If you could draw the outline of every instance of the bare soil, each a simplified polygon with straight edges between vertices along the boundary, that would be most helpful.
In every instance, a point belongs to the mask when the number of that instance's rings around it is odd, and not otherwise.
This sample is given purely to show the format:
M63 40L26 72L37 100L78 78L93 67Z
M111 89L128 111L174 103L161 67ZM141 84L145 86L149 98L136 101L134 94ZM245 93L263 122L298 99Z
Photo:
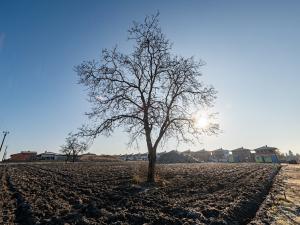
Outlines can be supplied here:
M0 201L0 224L17 224L22 225L41 224L45 225L98 224L207 224L213 225L232 224L248 224L254 217L259 207L268 193L279 167L274 165L262 164L176 164L159 166L159 184L150 186L143 183L136 182L135 176L143 177L142 163L83 163L67 164L63 163L49 164L29 164L0 166L0 186L1 190Z

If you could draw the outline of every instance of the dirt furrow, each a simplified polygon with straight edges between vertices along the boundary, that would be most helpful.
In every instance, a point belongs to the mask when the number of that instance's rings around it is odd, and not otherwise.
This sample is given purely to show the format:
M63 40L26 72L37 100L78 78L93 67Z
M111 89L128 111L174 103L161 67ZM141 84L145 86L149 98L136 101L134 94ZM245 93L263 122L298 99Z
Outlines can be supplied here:
M132 224L141 225L146 223L151 224L208 224L212 225L247 224L255 214L258 207L263 200L279 167L265 164L188 164L166 165L160 166L158 170L160 182L158 185L150 186L132 179L137 176L142 179L145 174L144 164L127 163L115 164L79 163L69 164L56 164L17 165L9 167L4 180L9 190L16 201L16 207L15 220L22 218L22 213L39 225L70 224Z

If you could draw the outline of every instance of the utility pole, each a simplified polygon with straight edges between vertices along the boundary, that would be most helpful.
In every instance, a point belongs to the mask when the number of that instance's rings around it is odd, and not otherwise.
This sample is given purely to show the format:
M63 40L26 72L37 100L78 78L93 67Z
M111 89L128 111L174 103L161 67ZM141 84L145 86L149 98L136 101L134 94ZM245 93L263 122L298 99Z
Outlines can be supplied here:
M7 131L3 131L3 135L4 134L0 148L0 154L2 149L6 136L8 136L6 135L10 133Z
M8 146L6 146L5 150L3 155L2 162L4 161L6 157L7 151Z

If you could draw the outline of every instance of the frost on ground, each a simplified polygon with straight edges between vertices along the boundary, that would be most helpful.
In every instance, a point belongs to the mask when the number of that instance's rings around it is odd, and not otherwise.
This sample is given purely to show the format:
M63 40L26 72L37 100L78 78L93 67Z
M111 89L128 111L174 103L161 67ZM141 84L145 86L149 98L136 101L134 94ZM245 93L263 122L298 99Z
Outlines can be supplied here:
M259 220L259 224L289 225L300 225L300 165L284 165L276 178L275 182L271 191L258 215ZM263 220L267 219L267 221Z

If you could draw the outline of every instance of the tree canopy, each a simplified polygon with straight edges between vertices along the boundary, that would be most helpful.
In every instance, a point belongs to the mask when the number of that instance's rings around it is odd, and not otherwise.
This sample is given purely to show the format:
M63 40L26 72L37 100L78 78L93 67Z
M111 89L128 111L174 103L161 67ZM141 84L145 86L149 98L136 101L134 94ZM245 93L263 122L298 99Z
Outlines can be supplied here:
M74 163L76 161L79 154L84 152L87 151L88 147L88 143L83 141L80 141L77 135L75 135L71 133L70 132L68 136L66 139L66 143L61 148L61 152L65 154L67 156L67 160L70 161L71 159Z
M124 127L130 138L130 142L136 141L145 138L148 150L149 162L148 181L154 181L154 170L158 145L170 138L175 138L179 141L190 142L204 133L213 134L217 132L219 128L218 124L211 122L206 128L200 128L195 125L195 111L202 109L212 107L217 94L213 86L206 86L200 80L201 74L200 69L205 63L196 60L192 57L186 58L172 53L172 45L162 32L159 23L159 14L146 17L143 23L134 22L128 31L128 40L134 43L132 53L123 54L116 48L102 50L102 59L86 61L75 68L80 78L79 82L88 88L88 93L92 108L87 114L91 120L91 124L81 127L81 135L96 137L100 134L110 135L118 127Z

